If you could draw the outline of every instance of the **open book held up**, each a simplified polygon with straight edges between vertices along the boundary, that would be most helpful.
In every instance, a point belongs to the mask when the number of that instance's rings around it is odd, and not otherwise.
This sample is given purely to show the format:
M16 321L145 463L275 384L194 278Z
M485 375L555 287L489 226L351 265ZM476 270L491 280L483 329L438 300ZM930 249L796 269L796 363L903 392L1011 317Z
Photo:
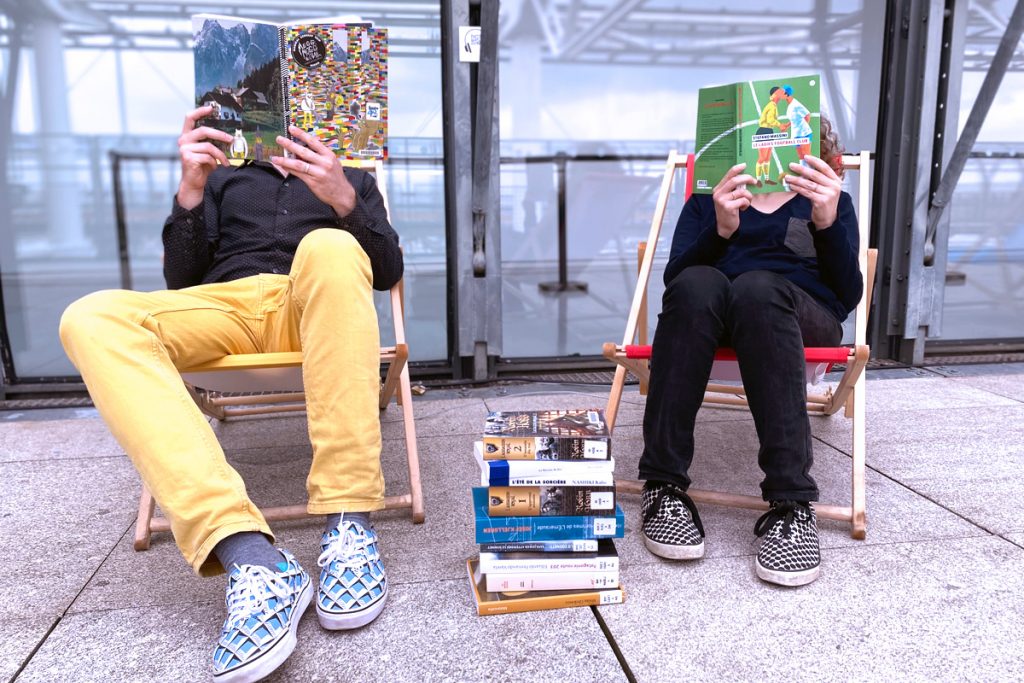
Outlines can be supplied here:
M755 177L758 184L747 186L753 194L786 191L785 179L791 162L799 162L806 154L819 155L820 143L820 75L810 75L759 81L748 81L699 89L693 192L710 194L732 165L746 162L746 172Z
M231 16L202 14L193 16L196 106L211 105L216 112L202 123L227 132L235 137L224 152L235 164L247 159L264 160L284 154L274 139L279 135L288 136L287 127L292 124L313 134L341 157L351 159L374 159L387 157L387 31L367 25L309 21L283 25Z

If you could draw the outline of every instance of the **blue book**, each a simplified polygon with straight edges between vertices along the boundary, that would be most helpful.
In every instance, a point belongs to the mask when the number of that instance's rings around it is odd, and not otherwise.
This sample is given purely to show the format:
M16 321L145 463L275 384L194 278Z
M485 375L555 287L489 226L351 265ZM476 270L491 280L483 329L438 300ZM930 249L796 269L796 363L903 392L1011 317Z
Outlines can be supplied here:
M491 543L522 542L565 540L584 540L602 538L620 538L624 535L625 519L620 505L616 504L614 517L579 516L513 516L491 517L488 513L488 489L484 487L473 487L473 499L475 518L476 544Z

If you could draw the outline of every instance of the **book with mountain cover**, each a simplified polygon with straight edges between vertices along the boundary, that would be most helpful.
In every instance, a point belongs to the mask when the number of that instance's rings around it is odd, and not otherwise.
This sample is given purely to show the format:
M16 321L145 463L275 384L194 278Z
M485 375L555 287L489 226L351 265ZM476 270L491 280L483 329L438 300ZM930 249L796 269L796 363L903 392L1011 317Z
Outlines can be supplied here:
M746 163L745 173L755 177L755 183L746 186L753 194L786 191L785 177L791 173L789 164L802 161L807 153L818 157L820 148L820 74L755 81L751 80L725 85L701 88L698 93L693 192L709 195L731 167L739 163Z
M495 592L486 590L486 576L480 571L478 560L470 558L466 562L471 594L479 616L523 612L572 607L597 606L623 603L625 599L625 592L620 583L618 588L516 592Z
M620 505L615 504L615 516L578 515L568 516L490 516L489 511L488 488L476 487L472 489L475 518L475 542L479 544L503 542L524 542L570 540L582 540L606 538L618 538L623 536L625 523L624 514Z
M284 24L224 15L200 14L192 17L194 46L196 106L212 106L215 112L201 123L234 135L225 152L233 164L249 160L266 161L272 156L284 156L284 151L275 141L278 135L288 137L288 125L294 125L312 134L343 159L382 159L387 157L388 96L387 91L387 29L377 29L368 24L342 24L320 19Z
M483 439L483 459L488 460L607 460L611 458L610 434L602 411L598 409L578 410L560 410L503 412L491 412L487 415Z
M594 552L557 552L540 554L533 552L481 552L479 556L481 571L485 573L497 573L536 572L545 573L566 571L575 572L589 571L608 572L619 570L619 557L613 541L609 539L603 539L598 542L598 550Z

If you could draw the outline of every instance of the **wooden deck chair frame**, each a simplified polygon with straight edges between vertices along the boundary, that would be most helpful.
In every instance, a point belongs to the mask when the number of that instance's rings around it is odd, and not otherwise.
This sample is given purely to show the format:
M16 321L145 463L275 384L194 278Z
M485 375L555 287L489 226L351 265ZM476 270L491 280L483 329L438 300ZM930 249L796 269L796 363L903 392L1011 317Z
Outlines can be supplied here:
M870 213L870 152L863 151L856 155L843 155L844 169L859 171L859 193L858 212L860 237L859 262L865 285L864 293L856 308L854 346L844 348L833 361L845 362L845 370L834 392L830 387L821 393L808 393L807 412L819 415L831 415L845 407L845 415L853 420L851 485L852 493L851 505L814 504L819 517L849 522L853 538L863 539L866 533L865 468L865 369L870 353L866 340L867 315L871 299L877 250L868 248ZM639 379L641 394L646 394L650 376L647 313L647 288L652 269L655 249L645 247L657 244L676 172L686 168L686 197L692 189L693 155L681 155L673 151L668 157L658 198L647 241L638 245L638 280L621 344L605 343L603 355L617 365L606 411L609 428L613 430L628 371ZM767 503L755 496L691 489L688 494L697 502L760 510L767 509ZM726 384L708 383L704 403L745 407L747 403L742 387ZM619 490L630 493L641 493L643 482L632 480L616 481ZM813 355L835 356L834 349L807 349L808 364L814 362Z
M186 387L198 406L206 415L221 420L236 416L305 411L301 379L302 352L275 353L230 355L220 359L181 371ZM393 397L402 410L410 485L409 493L385 497L385 509L410 508L413 523L422 523L425 519L412 400L404 322L404 278L391 288L389 294L394 326L395 346L382 347L380 355L382 364L387 364L387 372L381 386L379 408L384 411ZM137 551L149 549L151 533L171 530L167 518L154 516L155 502L147 487L143 484L133 546ZM342 163L374 173L390 221L391 214L383 163L377 159ZM309 517L304 504L261 509L267 522ZM229 396L221 394L234 392L257 393L249 396Z

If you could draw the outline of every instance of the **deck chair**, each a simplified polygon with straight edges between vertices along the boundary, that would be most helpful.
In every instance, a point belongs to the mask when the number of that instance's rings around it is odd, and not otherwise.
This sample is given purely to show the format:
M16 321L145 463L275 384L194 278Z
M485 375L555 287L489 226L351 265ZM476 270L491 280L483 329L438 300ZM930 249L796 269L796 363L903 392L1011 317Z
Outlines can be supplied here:
M186 387L198 406L207 415L221 421L236 416L305 411L301 371L302 352L275 353L230 355L180 372ZM385 509L410 508L413 523L422 523L425 519L408 365L408 349L405 337L403 305L403 280L392 287L389 294L394 330L395 345L381 349L381 363L388 366L381 388L379 406L384 411L393 396L402 411L409 474L410 492L385 498ZM154 516L155 502L147 488L143 484L133 547L138 551L149 549L151 533L171 530L168 519ZM261 509L268 522L308 517L305 504ZM343 162L375 174L389 219L391 215L382 161Z
M845 369L835 390L827 386L821 391L808 392L807 412L817 415L832 415L844 407L846 416L853 421L851 486L852 490L851 505L814 504L818 516L849 522L853 538L862 539L866 536L865 483L865 370L870 350L866 342L867 314L871 298L877 250L867 248L869 229L870 153L843 156L844 169L859 171L859 195L860 269L864 276L865 292L856 308L854 343L853 347L821 348L805 348L808 384L817 385L833 364L843 364ZM654 254L674 179L680 169L685 169L685 197L692 192L693 155L681 155L674 152L669 154L647 242L640 244L638 252L638 279L622 342L604 344L603 355L617 365L606 411L609 428L613 430L628 371L640 380L640 394L646 394L650 376L647 313L647 287L652 270ZM705 404L748 406L742 385L722 383L741 380L732 349L718 349L704 400ZM695 501L758 510L767 509L767 503L756 496L690 489L689 493ZM616 481L619 490L629 493L641 493L642 481Z

